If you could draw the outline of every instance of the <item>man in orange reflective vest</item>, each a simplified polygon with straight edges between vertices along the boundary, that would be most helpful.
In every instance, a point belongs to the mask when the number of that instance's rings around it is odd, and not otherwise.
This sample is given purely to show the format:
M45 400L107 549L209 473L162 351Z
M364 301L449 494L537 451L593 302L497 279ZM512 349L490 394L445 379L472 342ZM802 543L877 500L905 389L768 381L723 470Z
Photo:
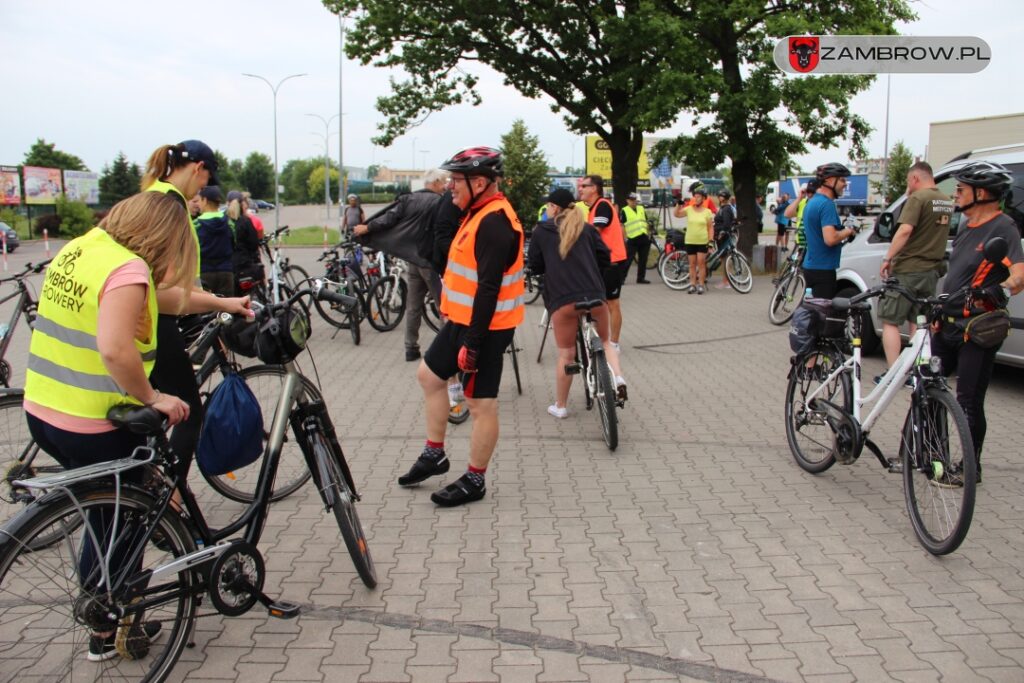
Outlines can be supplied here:
M598 175L587 175L580 184L580 198L590 207L587 221L597 229L611 254L611 266L604 273L606 296L610 320L610 340L615 349L619 350L619 342L622 324L622 316L619 298L628 265L624 231L616 208L603 194L603 178Z
M407 474L398 478L399 486L415 486L432 476L446 473L451 467L443 446L449 410L447 380L459 372L473 423L468 468L460 478L431 495L431 501L445 508L479 500L485 496L485 473L498 439L497 395L501 377L504 354L516 327L524 318L523 229L510 203L498 189L497 180L504 175L501 153L493 148L475 147L459 152L440 168L450 173L451 202L466 213L451 244L442 285L441 312L447 319L419 365L418 380L424 392L427 434L426 446Z

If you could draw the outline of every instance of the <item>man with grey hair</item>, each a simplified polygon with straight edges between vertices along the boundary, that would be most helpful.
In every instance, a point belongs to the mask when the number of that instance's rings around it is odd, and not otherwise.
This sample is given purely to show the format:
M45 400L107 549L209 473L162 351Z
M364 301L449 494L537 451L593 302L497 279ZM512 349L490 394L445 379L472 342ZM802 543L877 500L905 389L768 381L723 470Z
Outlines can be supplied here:
M419 331L424 311L424 301L428 290L433 294L435 302L440 302L440 276L431 267L434 244L433 222L439 201L447 183L447 173L438 169L430 169L423 176L424 188L415 192L404 194L373 216L364 224L356 225L352 232L361 243L407 261L409 265L407 273L407 306L405 326L405 359L410 362L420 359Z

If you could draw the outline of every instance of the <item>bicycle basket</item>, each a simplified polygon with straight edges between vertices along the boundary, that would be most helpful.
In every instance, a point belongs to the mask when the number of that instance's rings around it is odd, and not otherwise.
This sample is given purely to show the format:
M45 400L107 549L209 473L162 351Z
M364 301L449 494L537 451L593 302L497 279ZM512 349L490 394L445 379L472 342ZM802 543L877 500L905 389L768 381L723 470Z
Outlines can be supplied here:
M236 318L232 323L221 330L221 339L230 351L240 355L251 358L257 357L256 340L260 326L244 318Z
M281 364L291 361L303 351L310 334L310 322L304 309L296 303L288 308L280 310L267 320L260 324L255 340L255 349L260 360L268 364Z

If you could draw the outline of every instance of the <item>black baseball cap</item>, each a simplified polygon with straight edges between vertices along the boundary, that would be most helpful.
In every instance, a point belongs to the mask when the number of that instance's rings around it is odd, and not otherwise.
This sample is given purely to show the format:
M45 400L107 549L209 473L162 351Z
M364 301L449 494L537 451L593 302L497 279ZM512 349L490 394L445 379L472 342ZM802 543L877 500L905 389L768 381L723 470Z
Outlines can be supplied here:
M557 188L551 192L547 198L546 201L564 209L571 207L575 203L575 199L570 191L564 188Z
M187 160L195 162L202 162L210 174L208 185L220 186L220 182L217 176L218 165L215 154L211 148L203 142L198 140L190 139L179 143L185 150L183 155Z
M208 185L199 191L199 195L206 200L219 203L223 202L222 194L218 185Z

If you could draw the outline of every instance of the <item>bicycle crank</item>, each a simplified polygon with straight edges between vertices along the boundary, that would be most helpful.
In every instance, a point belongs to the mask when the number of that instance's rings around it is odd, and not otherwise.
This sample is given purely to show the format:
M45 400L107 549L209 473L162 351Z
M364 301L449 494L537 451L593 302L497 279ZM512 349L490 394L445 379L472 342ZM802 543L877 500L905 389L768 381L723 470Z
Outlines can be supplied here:
M208 592L213 606L222 614L229 616L238 616L248 611L258 602L266 607L270 616L277 618L290 619L299 615L300 607L292 603L281 601L274 601L261 591L265 578L265 565L261 555L256 547L244 541L236 540L231 543L231 547L214 561L210 569L209 588Z
M860 455L863 449L865 440L859 424L853 417L839 406L823 399L812 399L811 404L812 410L824 410L826 421L834 434L834 450L836 461L842 464L852 464Z

